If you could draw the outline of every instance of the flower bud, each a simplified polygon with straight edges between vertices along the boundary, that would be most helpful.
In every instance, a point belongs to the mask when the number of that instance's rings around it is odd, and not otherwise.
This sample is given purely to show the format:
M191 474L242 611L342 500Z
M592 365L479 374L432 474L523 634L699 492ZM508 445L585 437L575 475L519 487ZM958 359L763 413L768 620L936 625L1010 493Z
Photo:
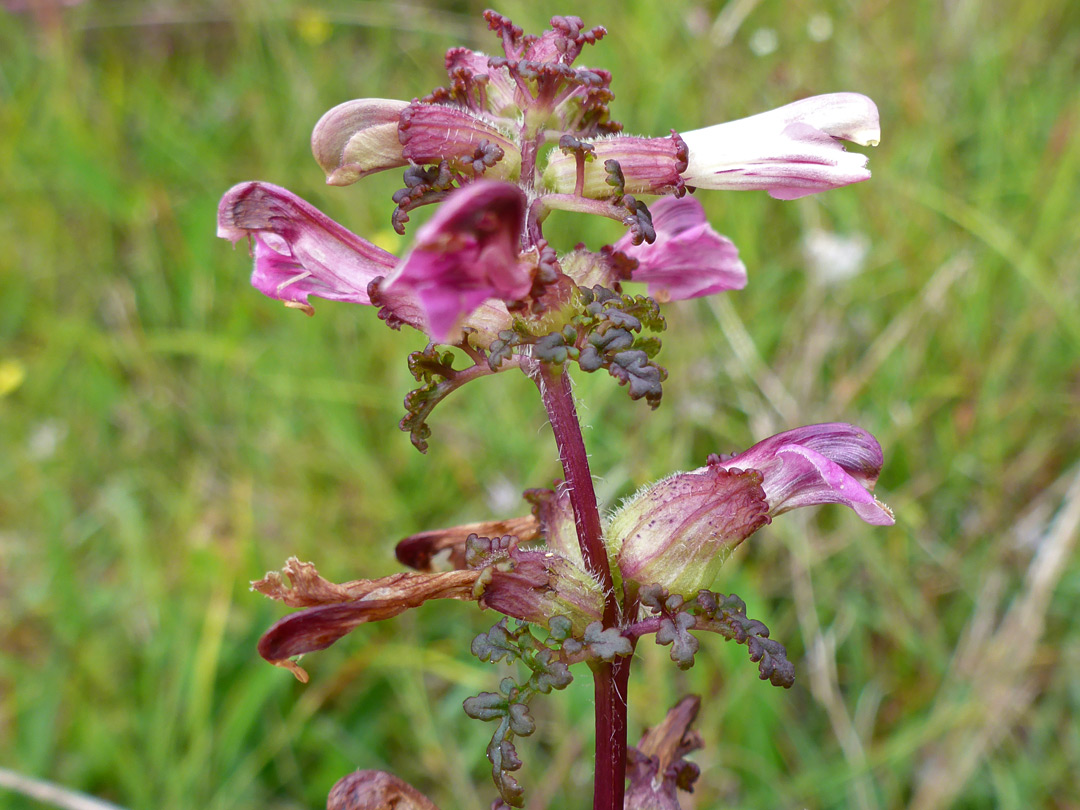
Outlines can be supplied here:
M609 524L605 539L610 557L614 559L623 578L641 584L660 584L671 592L687 596L709 587L729 553L752 533L770 521L761 474L756 471L724 470L711 466L691 472L677 474L642 489L618 510Z
M510 180L516 178L520 171L521 156L518 147L498 129L476 115L463 109L441 104L429 104L417 102L412 104L402 113L398 135L405 157L415 164L437 164L443 160L454 162L461 168L470 168L475 175L484 174L485 178Z
M351 184L368 174L408 164L398 137L399 117L409 106L408 102L384 99L357 99L340 104L324 114L312 132L312 149L315 159L326 174L328 184L342 186Z
M583 196L596 200L624 192L628 193L665 194L682 189L683 183L680 176L687 166L687 149L680 137L674 134L668 138L647 138L632 136L617 136L589 142L591 158L585 163ZM574 193L577 180L577 158L575 154L555 150L543 172L543 182L546 187L558 193ZM604 164L611 159L617 161L625 184L621 190L608 182L609 173Z
M553 616L560 615L570 618L574 635L580 635L588 624L602 619L604 608L603 592L599 584L583 570L557 554L542 551L514 550L512 554L513 565L495 566L479 600L482 607L490 608L509 616L545 626Z
M436 805L409 784L389 773L375 770L357 770L344 777L336 783L330 792L327 802L327 810L437 810Z

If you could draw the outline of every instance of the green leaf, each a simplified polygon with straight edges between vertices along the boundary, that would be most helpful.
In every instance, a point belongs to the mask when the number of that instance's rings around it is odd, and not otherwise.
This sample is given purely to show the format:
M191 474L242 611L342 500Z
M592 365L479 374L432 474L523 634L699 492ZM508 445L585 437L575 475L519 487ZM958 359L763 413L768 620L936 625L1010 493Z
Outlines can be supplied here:
M591 655L606 661L612 661L615 657L632 655L633 649L630 641L622 635L618 628L610 628L604 629L601 622L597 621L587 625L584 634L584 641Z

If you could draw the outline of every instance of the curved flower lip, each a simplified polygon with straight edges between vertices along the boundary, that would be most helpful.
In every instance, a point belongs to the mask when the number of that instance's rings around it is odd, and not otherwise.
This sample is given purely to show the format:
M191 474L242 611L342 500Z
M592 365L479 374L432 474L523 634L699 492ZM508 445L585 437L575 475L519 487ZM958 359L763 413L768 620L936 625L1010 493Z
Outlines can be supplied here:
M336 106L324 114L314 127L311 140L313 155L327 176L327 184L341 186L348 185L370 174L387 169L409 165L398 137L399 120L403 111L409 107L409 102L387 99L367 98L348 101Z
M730 458L710 457L710 465L722 469L754 469L761 472L770 515L777 515L798 507L831 503L838 503L852 508L861 519L872 525L892 525L896 522L891 511L871 494L883 464L883 455L879 443L866 430L844 423L827 423L802 427L775 435Z
M729 290L743 289L747 282L747 272L734 244L710 227L700 202L691 197L663 197L650 207L657 239L652 243L633 244L632 235L626 234L614 245L614 249L638 261L638 267L632 271L631 281L648 283L648 294L659 301L684 300Z
M531 268L519 260L520 238L525 216L526 196L518 187L508 183L480 180L452 193L432 218L418 231L413 249L382 286L386 291L409 290L426 313L429 335L437 342L444 342L462 320L488 299L518 300L528 293L532 285Z
M791 199L869 179L866 156L845 151L838 138L867 146L877 145L880 140L879 114L875 104L868 97L854 93L838 93L812 97L754 116L680 134L689 148L688 166L682 176L687 185L705 189L766 190L777 199Z
M396 257L339 225L309 203L284 188L266 182L252 181L236 185L221 198L218 211L218 236L235 242L246 236L253 238L255 263L251 284L267 296L310 311L309 296L369 305L368 286L376 277L387 275L397 262Z

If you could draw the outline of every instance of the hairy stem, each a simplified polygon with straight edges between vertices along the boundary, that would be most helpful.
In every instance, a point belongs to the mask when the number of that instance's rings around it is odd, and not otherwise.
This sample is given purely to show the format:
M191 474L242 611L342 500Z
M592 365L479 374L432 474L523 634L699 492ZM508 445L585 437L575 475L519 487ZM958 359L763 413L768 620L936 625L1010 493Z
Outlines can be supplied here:
M612 663L602 663L594 667L595 723L595 737L594 810L622 810L624 801L627 742L627 688L632 658L616 658Z
M614 590L612 577L603 540L598 506L583 438L574 404L569 375L563 368L555 368L540 362L537 381L558 448L575 520L578 539L586 569L599 582L605 593L604 626L616 626L619 616L619 607Z
M609 627L619 626L621 614L603 541L598 507L584 442L574 404L569 376L564 369L540 363L536 378L557 444L574 514L578 538L586 568L603 587L605 595L604 626ZM627 735L627 707L626 698L631 659L627 657L593 666L595 697L595 743L594 810L622 810L624 796Z

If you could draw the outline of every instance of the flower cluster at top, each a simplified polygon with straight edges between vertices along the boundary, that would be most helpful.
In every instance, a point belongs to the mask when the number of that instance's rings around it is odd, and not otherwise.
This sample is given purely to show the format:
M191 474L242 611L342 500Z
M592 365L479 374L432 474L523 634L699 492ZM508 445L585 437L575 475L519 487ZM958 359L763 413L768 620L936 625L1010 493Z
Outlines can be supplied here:
M345 186L377 172L404 167L404 187L394 195L393 225L401 233L416 207L441 202L436 215L417 231L410 252L399 258L351 232L284 188L262 182L240 183L223 196L218 215L218 235L233 241L249 236L255 253L253 285L264 294L311 314L310 296L377 306L391 326L411 325L442 345L467 344L486 352L503 331L519 335L509 355L530 354L539 337L558 334L583 307L579 290L598 286L619 292L621 282L642 282L656 301L685 299L744 287L747 272L733 243L709 227L700 204L686 193L695 189L763 189L779 199L791 199L870 178L865 155L844 151L840 139L872 146L879 138L878 111L870 99L852 92L818 96L738 121L655 138L625 135L609 113L611 75L603 70L574 65L583 48L605 36L603 27L588 29L575 17L553 17L551 29L539 36L526 35L504 16L488 11L485 19L500 38L504 55L491 56L455 47L445 57L451 84L413 102L370 98L345 102L327 112L314 128L311 148L330 185ZM595 214L623 222L628 234L598 252L579 250L557 256L543 237L543 222L553 209ZM598 336L581 328L558 344L574 359ZM651 208L635 195L666 195Z

